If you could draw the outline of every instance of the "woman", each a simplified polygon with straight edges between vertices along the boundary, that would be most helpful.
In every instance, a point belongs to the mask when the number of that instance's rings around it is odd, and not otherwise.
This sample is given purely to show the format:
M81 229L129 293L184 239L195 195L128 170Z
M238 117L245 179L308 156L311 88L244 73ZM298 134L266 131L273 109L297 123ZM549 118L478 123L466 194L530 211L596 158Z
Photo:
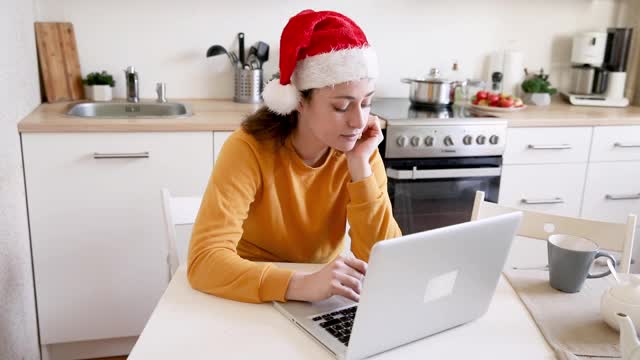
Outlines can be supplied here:
M369 115L377 71L376 57L361 29L350 19L336 12L305 10L290 19L282 34L280 53L280 78L267 83L263 96L266 106L247 118L225 143L218 157L194 225L188 259L188 278L193 288L223 297L248 302L284 301L289 300L316 301L339 295L358 301L369 253L375 242L402 235L393 217L387 190L385 170L377 148L383 138L377 118ZM316 273L305 273L279 268L268 262L302 262L329 263ZM357 258L340 256L348 219L353 252Z

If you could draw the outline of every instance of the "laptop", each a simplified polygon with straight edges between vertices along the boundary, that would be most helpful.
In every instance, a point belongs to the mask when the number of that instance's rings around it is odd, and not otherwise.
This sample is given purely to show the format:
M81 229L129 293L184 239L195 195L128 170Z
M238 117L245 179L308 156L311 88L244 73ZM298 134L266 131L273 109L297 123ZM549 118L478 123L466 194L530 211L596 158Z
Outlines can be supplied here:
M338 359L361 359L475 320L487 312L522 216L521 211L498 216L413 234L376 243L371 252L359 304L338 295L319 302L273 302L276 309L318 342Z

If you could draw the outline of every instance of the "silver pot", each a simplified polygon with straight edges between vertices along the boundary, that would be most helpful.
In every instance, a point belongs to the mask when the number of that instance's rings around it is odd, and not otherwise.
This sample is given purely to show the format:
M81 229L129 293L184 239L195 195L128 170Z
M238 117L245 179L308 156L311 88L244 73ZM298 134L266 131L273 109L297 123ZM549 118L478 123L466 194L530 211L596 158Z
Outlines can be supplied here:
M410 96L409 96L411 103L417 105L440 106L445 106L453 103L456 88L460 86L464 86L466 82L452 81L441 78L438 69L432 68L428 77L417 79L404 78L400 80L404 83L410 84Z

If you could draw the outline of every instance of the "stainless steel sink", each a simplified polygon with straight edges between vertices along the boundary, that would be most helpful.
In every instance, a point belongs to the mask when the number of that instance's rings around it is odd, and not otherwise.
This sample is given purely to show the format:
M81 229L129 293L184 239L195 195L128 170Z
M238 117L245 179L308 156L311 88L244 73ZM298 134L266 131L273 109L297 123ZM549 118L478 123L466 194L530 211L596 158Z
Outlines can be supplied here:
M188 105L180 103L154 103L110 102L85 102L73 105L66 113L67 115L86 118L176 118L192 116L192 111Z

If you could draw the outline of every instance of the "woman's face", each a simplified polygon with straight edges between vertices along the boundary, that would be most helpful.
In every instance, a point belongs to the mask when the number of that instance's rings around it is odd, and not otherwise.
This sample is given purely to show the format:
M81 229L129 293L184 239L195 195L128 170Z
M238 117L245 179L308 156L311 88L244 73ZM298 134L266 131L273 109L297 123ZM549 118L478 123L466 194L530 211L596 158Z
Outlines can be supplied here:
M353 148L361 133L367 125L372 97L374 92L375 84L374 80L362 79L313 90L310 101L303 100L298 108L299 115L298 130L305 132L309 139L313 139L322 144L343 152L348 152Z

